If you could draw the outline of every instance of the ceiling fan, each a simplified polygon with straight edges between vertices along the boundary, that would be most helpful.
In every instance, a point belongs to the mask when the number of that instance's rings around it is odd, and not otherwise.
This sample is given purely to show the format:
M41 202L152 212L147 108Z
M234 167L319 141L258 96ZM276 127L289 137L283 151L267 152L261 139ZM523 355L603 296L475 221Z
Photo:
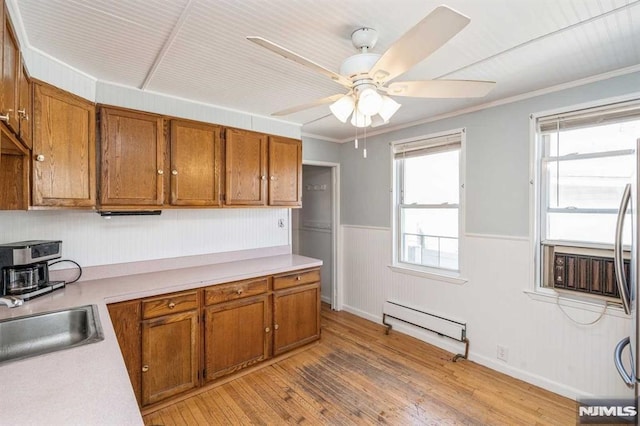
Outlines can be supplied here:
M248 40L286 58L326 76L348 89L347 94L337 94L273 113L274 116L283 116L321 105L331 103L330 110L344 124L351 115L351 124L357 127L376 127L387 123L401 105L390 97L392 96L426 98L459 98L484 97L494 86L496 82L471 80L454 80L392 81L433 53L464 28L470 22L469 18L445 6L439 6L401 37L382 55L368 52L377 43L377 31L368 27L359 28L352 33L351 38L354 45L361 52L348 58L342 63L339 74L262 37L248 36Z

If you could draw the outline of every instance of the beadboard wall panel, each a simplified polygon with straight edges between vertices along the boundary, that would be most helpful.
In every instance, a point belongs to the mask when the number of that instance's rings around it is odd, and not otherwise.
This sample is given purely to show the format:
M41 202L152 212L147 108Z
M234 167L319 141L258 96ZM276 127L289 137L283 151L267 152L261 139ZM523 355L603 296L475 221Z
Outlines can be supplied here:
M106 219L93 212L81 211L54 211L0 212L0 243L37 239L62 240L63 258L73 259L83 266L103 265L251 249L290 245L289 209L259 209L164 210L160 216L128 216ZM278 219L284 219L285 228L278 228Z
M386 228L369 228L345 225L342 227L343 279L343 308L348 311L371 320L379 322L382 316L382 305L389 295L391 280L391 273L389 267L391 256L390 230Z
M532 298L524 291L530 288L530 242L524 238L505 238L475 235L463 239L466 263L463 274L469 281L461 285L390 271L388 267L391 261L391 231L387 229L343 226L345 277L344 281L345 309L377 322L381 321L383 301L389 299L448 317L466 321L470 342L470 359L494 369L572 398L583 396L598 397L632 397L632 393L624 386L613 365L613 350L617 342L629 333L631 321L618 312L606 315L594 325L579 325L568 319L552 299L547 303ZM394 329L409 334L453 352L462 351L462 344L401 323L394 322ZM599 317L598 307L588 310L565 306L564 310L577 322L588 323ZM508 362L497 360L497 344L508 348Z

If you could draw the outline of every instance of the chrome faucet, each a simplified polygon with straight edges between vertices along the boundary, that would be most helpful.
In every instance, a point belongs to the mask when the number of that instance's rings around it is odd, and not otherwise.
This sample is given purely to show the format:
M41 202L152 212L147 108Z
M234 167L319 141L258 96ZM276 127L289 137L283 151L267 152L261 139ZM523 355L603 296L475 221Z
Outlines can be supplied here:
M0 297L0 305L4 304L10 308L11 308L23 305L23 300L17 297L11 296L4 296Z

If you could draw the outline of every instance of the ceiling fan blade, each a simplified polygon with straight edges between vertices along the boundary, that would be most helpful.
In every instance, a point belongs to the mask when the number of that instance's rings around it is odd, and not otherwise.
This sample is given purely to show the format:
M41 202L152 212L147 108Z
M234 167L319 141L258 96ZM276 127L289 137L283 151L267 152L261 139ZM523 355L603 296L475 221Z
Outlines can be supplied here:
M422 98L469 98L482 97L488 94L492 90L496 83L489 81L463 80L428 80L426 81L404 81L391 83L388 87L387 94L393 96L417 97Z
M344 94L338 94L323 98L322 98L306 104L296 106L279 111L271 114L273 116L283 116L315 107L321 105L331 103L336 101L344 96Z
M329 70L322 66L287 49L261 37L253 36L248 36L246 39L277 54L285 58L311 69L328 77L340 84L348 88L351 88L351 81L341 75Z
M386 51L369 72L370 76L380 84L391 80L404 73L438 49L459 32L470 22L469 18L445 6L439 6L401 37Z

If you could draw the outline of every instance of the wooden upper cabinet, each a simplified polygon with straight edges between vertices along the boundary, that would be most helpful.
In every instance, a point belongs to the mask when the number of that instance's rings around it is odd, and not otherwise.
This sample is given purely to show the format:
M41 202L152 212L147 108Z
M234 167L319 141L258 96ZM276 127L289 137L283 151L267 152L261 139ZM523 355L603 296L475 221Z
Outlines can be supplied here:
M33 99L32 84L25 67L23 63L19 69L19 85L18 108L18 116L20 121L19 128L19 136L22 141L28 148L32 149L32 119Z
M165 144L163 118L158 115L102 106L100 113L100 134L101 144L100 151L101 157L100 166L100 203L102 207L109 206L127 207L146 206L159 206L163 204L164 194L164 162Z
M0 126L0 210L27 210L29 205L29 171L30 153L15 137L9 130Z
M267 149L268 137L263 134L235 129L226 129L225 154L226 177L225 182L225 204L231 206L259 206L266 205L267 175Z
M20 64L20 54L19 47L6 8L4 4L3 34L2 89L2 93L0 109L0 114L5 117L3 120L15 134L19 134L19 119L17 111L18 97L18 79Z
M171 169L171 194L170 201L172 205L185 206L220 206L221 172L222 163L221 156L221 127L207 124L188 121L172 120L171 125L170 153Z
M282 137L269 136L269 205L276 206L288 206L297 207L301 206L302 166L302 144L300 140L291 139Z
M36 84L34 100L33 149L33 206L71 207L95 207L95 106L90 102L51 86L43 84Z

